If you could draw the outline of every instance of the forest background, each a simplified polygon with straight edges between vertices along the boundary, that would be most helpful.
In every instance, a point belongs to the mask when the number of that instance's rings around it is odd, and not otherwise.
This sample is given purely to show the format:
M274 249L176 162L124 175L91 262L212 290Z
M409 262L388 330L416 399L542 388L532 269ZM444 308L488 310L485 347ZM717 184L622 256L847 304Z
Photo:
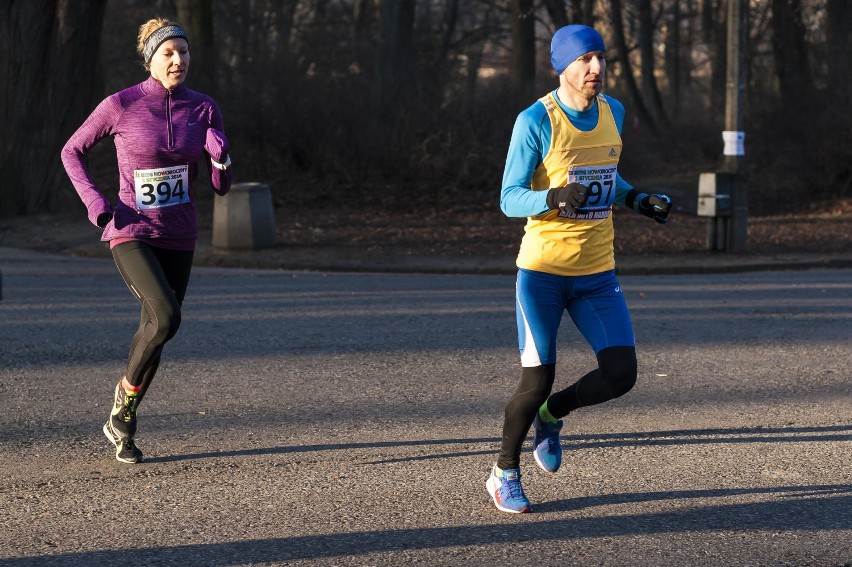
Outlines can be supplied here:
M446 246L472 245L516 246L522 224L508 224L499 211L499 190L512 125L518 113L559 83L549 63L549 41L554 29L570 23L584 23L600 30L609 49L605 91L623 102L627 111L620 173L632 184L674 194L683 213L695 214L682 204L696 197L699 172L718 170L723 158L728 0L120 0L1 0L0 5L0 125L0 219L71 211L86 216L58 158L62 145L101 99L147 77L134 48L139 24L157 15L180 21L190 33L191 62L187 86L215 97L223 111L237 181L263 181L272 187L276 209L284 219L278 238L293 245L300 238L337 238L356 243L366 229L381 232L373 240L406 239L406 227L421 227L407 238L447 240ZM750 216L776 219L763 227L769 233L792 214L829 215L846 228L852 187L852 2L845 0L752 0L745 3L743 111ZM115 198L117 174L113 144L107 139L91 152L89 164L96 182L109 198ZM676 233L692 247L703 247L702 232L694 222L690 234ZM212 199L207 191L195 191L201 200Z

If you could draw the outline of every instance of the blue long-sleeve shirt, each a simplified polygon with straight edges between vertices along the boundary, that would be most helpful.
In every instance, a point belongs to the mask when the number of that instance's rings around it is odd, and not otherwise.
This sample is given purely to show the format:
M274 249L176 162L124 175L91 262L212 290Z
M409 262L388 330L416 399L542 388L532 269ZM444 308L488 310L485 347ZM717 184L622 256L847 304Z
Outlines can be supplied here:
M542 102L537 101L518 115L513 129L503 177L500 204L505 215L511 217L526 217L533 216L546 212L548 208L546 201L548 191L535 191L531 189L531 182L535 171L542 162L550 146L552 131L550 120ZM560 107L575 127L583 131L591 131L597 125L599 112L597 100L587 111L577 111L566 106L555 96ZM603 94L609 103L619 134L621 134L625 112L622 104L615 99ZM633 187L617 174L615 187L616 193L615 202L624 206L626 193Z

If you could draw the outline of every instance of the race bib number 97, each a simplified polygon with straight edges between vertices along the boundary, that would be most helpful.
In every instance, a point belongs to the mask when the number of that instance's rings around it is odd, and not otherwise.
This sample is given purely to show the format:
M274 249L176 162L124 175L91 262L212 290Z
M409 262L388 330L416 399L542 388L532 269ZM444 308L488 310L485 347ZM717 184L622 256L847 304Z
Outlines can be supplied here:
M569 168L568 183L578 182L587 187L587 196L584 206L578 210L585 211L598 210L611 207L615 199L615 185L617 169L617 165L599 165L595 166L578 166Z
M174 167L140 170L134 170L134 183L137 209L157 209L186 203L190 201L189 193L188 164Z

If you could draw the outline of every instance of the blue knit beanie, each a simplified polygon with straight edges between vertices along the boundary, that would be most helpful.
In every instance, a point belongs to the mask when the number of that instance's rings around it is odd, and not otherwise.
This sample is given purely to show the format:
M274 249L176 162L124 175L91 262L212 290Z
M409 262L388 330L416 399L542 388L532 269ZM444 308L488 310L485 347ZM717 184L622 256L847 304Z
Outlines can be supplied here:
M604 41L599 33L591 27L575 24L562 27L556 31L551 41L551 62L555 71L560 74L576 59L587 53L595 51L605 51Z

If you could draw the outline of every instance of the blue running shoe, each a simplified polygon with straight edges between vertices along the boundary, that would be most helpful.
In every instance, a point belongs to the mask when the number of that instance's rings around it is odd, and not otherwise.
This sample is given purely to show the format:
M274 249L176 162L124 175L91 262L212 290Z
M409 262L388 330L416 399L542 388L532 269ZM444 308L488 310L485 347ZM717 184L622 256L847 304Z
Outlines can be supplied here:
M562 459L562 448L559 439L559 434L563 426L563 421L560 420L555 423L549 423L542 421L537 414L534 423L535 432L533 445L534 447L534 457L537 464L546 472L555 473L560 467Z
M487 489L498 509L504 512L513 513L527 513L531 511L530 505L529 501L525 495L520 480L520 473L519 469L511 469L503 471L502 476L497 476L496 472L493 467L491 473L486 483Z

